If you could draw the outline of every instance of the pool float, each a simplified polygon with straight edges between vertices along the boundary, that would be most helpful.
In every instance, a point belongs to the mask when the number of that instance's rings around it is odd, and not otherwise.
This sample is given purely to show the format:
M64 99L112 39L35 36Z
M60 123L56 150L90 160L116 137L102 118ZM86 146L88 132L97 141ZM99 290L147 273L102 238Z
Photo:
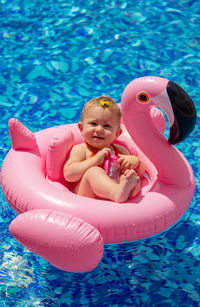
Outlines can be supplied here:
M19 215L12 221L9 229L12 235L25 247L48 261L58 268L71 272L84 272L94 269L100 261L103 255L103 247L105 243L127 242L153 236L169 228L179 220L188 207L193 197L195 186L195 182L193 172L187 160L173 145L185 139L194 128L196 120L196 110L191 99L183 89L173 82L159 77L143 77L133 81L126 87L122 96L121 106L123 119L123 132L117 142L127 147L131 152L139 155L143 159L147 174L142 181L142 188L137 197L130 199L125 203L115 203L111 201L104 201L75 195L69 189L68 183L64 181L62 171L63 165L72 146L83 141L81 134L76 124L57 126L33 133L16 119L10 119L9 124L12 146L3 163L1 173L1 185L6 198L10 204ZM164 115L155 106L163 109L169 120L170 134L168 142L163 133L165 124Z

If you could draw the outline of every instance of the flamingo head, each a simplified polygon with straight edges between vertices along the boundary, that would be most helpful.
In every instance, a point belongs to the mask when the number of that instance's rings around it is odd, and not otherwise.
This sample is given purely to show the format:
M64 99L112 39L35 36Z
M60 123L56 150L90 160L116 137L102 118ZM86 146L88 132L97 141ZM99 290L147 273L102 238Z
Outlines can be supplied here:
M154 106L161 108L167 115L169 122L170 133L168 141L171 144L177 144L183 140L191 133L195 126L197 116L195 107L193 102L189 95L176 83L160 77L143 77L134 80L128 84L123 93L121 106L122 110L122 116L128 118L128 122L132 121L140 117L141 114L146 113L150 114L150 109Z

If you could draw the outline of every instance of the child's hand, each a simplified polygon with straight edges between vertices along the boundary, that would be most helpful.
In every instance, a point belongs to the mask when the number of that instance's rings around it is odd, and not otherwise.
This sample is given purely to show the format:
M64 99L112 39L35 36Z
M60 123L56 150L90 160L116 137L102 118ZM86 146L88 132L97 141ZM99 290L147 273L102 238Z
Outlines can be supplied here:
M107 148L104 148L98 152L94 157L96 159L97 163L97 165L102 165L104 163L105 159L111 156L111 149Z
M134 169L134 170L138 168L140 161L139 163L139 158L137 156L129 155L125 155L119 154L119 156L118 163L119 163L121 167L121 171L123 172L128 169Z

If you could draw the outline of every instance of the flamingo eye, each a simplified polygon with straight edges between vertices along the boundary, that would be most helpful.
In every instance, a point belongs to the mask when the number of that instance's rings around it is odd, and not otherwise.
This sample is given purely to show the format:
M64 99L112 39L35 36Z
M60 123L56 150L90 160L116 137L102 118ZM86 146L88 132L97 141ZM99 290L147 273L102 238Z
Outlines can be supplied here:
M142 104L145 104L150 102L150 95L146 92L139 92L137 95L137 101Z

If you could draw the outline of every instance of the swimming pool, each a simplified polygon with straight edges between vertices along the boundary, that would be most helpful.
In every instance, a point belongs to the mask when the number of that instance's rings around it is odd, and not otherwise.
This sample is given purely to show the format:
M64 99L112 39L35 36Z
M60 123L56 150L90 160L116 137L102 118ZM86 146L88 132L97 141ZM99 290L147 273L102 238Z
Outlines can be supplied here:
M92 97L104 94L109 95L119 102L124 88L132 79L146 75L153 75L168 78L180 84L192 97L197 109L198 119L196 128L188 139L178 146L192 165L196 177L197 189L190 207L178 224L168 231L153 238L131 243L105 246L104 259L94 271L82 274L73 274L60 271L49 264L44 260L26 250L9 235L8 226L16 214L7 203L1 190L0 225L0 240L1 244L0 263L0 306L198 306L200 289L199 264L200 256L199 211L200 170L199 127L200 106L198 101L200 73L200 45L199 24L200 10L198 1L165 1L160 4L156 1L108 0L97 1L93 0L68 1L45 1L1 0L0 5L0 71L0 108L1 120L0 129L1 137L0 152L1 164L11 144L6 121L11 117L16 117L33 131L56 125L78 121L83 104Z

